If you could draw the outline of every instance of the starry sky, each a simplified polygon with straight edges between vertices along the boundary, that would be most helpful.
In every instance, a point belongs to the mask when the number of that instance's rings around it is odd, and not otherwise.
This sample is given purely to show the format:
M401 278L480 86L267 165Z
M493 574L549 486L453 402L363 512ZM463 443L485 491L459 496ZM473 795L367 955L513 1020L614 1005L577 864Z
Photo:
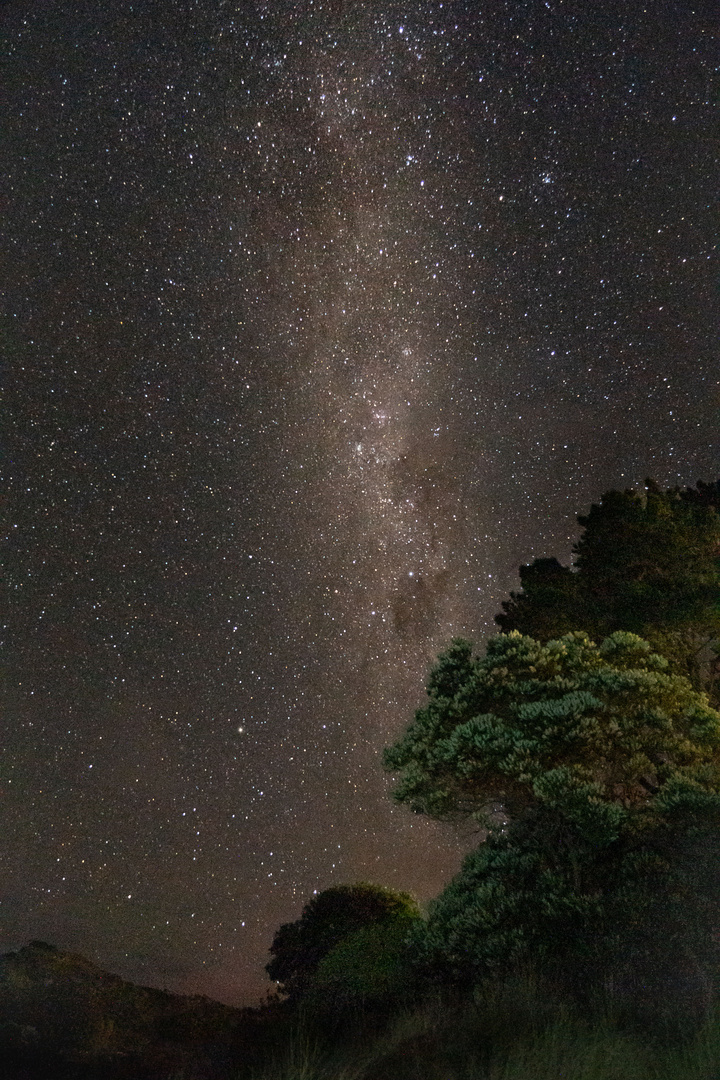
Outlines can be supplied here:
M483 642L521 564L546 553L568 559L579 513L611 486L689 484L718 475L720 390L711 252L716 177L710 101L719 61L712 3L563 0L296 0L10 0L4 4L1 127L6 303L2 334L7 390L9 625L0 761L0 951L40 937L139 982L246 1004L262 996L267 949L278 924L296 918L315 889L365 879L414 892L423 901L439 892L474 839L391 806L379 755L413 717L433 658L455 633Z

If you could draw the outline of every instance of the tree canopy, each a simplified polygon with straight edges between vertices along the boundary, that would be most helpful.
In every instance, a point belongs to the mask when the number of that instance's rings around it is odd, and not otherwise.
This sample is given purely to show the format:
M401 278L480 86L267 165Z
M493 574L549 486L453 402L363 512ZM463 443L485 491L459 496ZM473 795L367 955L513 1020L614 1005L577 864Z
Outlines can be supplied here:
M427 947L464 978L512 963L521 956L564 955L567 949L593 957L624 927L626 952L629 924L642 936L654 920L648 914L663 896L665 923L680 926L689 909L689 886L677 874L680 838L709 827L716 838L720 821L720 714L644 640L629 632L614 632L598 645L581 631L544 643L515 632L490 639L484 656L474 657L469 642L457 640L439 659L428 680L428 700L400 740L385 752L385 767L400 775L393 797L413 810L441 818L474 817L484 822L489 835L431 908ZM491 814L501 806L506 815Z
M332 887L318 894L304 907L300 918L294 922L282 925L276 933L270 949L272 957L266 968L270 978L277 982L282 993L293 999L300 998L308 993L319 965L336 947L361 931L381 927L388 927L420 917L417 906L411 895L368 883L363 882ZM331 965L326 977L332 980L334 969Z
M425 925L419 914L407 913L364 926L343 939L321 959L311 979L307 996L308 1004L318 1010L335 1012L344 1008L385 1006L391 999L395 1004L404 999L408 999L416 988L415 973L417 954L417 941L416 932Z
M720 638L720 482L698 484L695 488L662 490L648 480L646 493L610 491L578 521L584 530L574 549L575 560L571 567L562 566L556 558L542 558L520 568L522 591L513 593L496 620L504 632L516 630L545 642L574 630L584 630L598 640L619 629L634 632L646 638L683 673L712 693L717 679L717 643Z
M578 815L612 838L633 815L649 816L684 793L720 791L720 714L710 707L706 696L694 690L687 679L669 672L668 661L636 635L617 631L597 646L581 631L544 644L515 632L490 639L485 656L473 658L471 643L458 639L439 659L428 681L428 702L400 740L385 752L385 767L401 775L393 797L417 811L440 817L483 813L495 803L502 803L513 818L529 806L552 805L574 818Z

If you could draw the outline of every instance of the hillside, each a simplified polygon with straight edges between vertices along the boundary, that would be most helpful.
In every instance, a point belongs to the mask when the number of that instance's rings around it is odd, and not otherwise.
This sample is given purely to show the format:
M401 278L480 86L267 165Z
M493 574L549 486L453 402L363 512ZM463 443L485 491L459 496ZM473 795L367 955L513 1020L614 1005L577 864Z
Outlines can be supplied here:
M139 987L105 971L79 955L64 952L43 942L34 941L17 951L0 956L0 1049L17 1076L118 1077L159 1077L181 1070L186 1078L219 1076L226 1065L243 1058L243 1045L253 1025L251 1010L241 1011L203 997L182 997L155 989Z

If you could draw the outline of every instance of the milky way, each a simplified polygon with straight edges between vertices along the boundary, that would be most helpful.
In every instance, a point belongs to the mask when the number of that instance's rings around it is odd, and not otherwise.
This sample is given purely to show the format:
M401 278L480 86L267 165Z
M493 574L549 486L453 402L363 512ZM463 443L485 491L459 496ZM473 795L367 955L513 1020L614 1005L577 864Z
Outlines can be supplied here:
M687 484L717 476L719 390L709 256L715 186L709 99L718 56L709 7L664 2L645 10L626 3L292 2L9 3L3 9L6 268L11 629L1 771L6 820L0 840L0 948L41 937L138 981L247 1003L263 992L263 967L274 930L328 884L364 879L414 891L423 901L438 893L474 839L392 807L379 754L413 716L432 658L455 633L482 643L521 563L543 553L568 558L579 513L610 486Z

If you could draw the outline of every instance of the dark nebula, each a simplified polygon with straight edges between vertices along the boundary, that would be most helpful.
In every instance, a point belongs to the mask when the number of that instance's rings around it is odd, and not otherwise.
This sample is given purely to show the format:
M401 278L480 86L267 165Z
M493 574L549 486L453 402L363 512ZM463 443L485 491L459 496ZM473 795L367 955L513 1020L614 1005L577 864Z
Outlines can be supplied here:
M1 760L0 948L38 937L84 954L128 979L242 1003L259 998L271 935L318 889L359 878L410 890L424 900L439 892L473 839L391 807L379 756L420 704L428 664L454 633L482 642L522 563L545 553L567 559L579 513L610 486L687 484L717 476L719 389L710 255L716 182L710 99L718 59L714 5L550 0L371 2L211 0L12 0L3 7L2 141L9 507L10 627Z

